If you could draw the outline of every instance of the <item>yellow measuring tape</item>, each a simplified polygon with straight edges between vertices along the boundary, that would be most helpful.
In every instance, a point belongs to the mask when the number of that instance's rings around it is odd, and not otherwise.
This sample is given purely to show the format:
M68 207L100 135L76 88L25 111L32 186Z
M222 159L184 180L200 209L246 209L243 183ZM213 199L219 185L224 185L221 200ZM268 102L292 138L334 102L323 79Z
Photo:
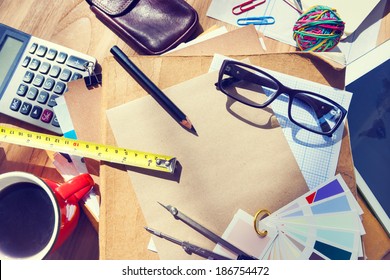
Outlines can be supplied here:
M133 150L107 145L84 141L65 138L63 137L29 131L15 128L0 126L0 141L9 143L18 144L24 146L80 156L114 163L118 163L126 165L160 171L173 173L176 165L176 158L169 156Z

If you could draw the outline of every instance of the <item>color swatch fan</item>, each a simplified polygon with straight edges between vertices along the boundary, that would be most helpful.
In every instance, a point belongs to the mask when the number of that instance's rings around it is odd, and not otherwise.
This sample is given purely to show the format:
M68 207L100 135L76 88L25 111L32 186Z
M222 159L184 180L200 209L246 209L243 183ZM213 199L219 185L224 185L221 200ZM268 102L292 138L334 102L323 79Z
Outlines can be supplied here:
M288 259L309 260L320 259L355 260L363 256L362 237L365 233L360 217L363 212L341 176L337 175L322 185L310 191L273 213L261 219L267 211L261 209L256 216L255 223L252 216L241 210L237 212L222 237L234 244L247 253L261 259ZM230 256L231 254L218 245L214 251ZM252 229L254 224L256 230Z
M309 192L267 217L257 223L258 230L267 230L268 233L275 236L273 242L264 252L263 259L340 259L344 260L348 259L357 259L363 255L361 236L365 233L360 216L363 212L341 176L338 176L329 182Z

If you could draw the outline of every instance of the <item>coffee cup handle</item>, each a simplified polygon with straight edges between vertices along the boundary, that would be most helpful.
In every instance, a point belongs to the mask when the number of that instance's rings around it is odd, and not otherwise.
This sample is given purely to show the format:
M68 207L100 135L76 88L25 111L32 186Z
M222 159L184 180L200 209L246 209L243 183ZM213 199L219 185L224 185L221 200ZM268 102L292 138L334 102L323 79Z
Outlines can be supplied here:
M90 191L90 190L94 185L95 184L93 179L89 174L85 173L86 174L82 174L78 175L62 184L59 185L56 189L57 193L65 200L71 197L72 196L78 201Z

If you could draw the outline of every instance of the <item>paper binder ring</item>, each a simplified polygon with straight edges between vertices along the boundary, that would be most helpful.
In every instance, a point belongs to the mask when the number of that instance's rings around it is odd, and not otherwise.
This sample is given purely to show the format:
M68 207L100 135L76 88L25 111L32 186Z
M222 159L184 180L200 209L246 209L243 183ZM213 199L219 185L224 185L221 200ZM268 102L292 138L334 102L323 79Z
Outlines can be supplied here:
M264 209L261 209L255 214L254 219L254 228L257 234L262 237L265 237L267 234L268 233L267 230L260 230L258 227L257 222L262 219L265 217L263 216L268 216L271 214L268 210Z

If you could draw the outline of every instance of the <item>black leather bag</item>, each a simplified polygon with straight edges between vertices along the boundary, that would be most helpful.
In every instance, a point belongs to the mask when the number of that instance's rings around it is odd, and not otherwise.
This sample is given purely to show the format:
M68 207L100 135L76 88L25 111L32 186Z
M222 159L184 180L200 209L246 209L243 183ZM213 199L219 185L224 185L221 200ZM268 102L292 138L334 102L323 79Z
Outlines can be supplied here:
M186 1L182 0L86 0L90 5L91 10L96 14L97 18L110 28L130 46L135 49L138 53L145 54L152 54L156 55L161 54L175 47L189 38L194 32L198 25L198 14Z

